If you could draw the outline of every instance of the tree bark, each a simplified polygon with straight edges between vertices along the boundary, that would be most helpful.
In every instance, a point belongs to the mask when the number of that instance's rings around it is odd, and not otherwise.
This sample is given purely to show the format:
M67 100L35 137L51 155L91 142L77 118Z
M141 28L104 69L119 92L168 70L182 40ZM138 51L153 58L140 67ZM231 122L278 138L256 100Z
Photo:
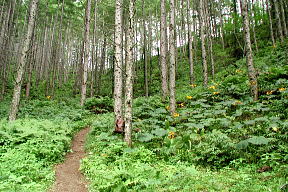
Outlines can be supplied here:
M148 77L148 65L147 56L148 58L147 53L147 41L146 34L147 36L146 29L146 22L144 16L145 18L144 12L143 10L142 18L143 32L143 51L144 67L144 84L145 96L147 97L149 96L149 92ZM145 2L146 1L142 0L142 10L146 9L145 8Z
M279 10L279 6L277 0L272 0L274 1L274 5L276 18L278 23L277 22L278 31L281 42L282 44L284 41L283 30L281 22Z
M204 87L207 87L208 83L208 75L207 58L205 42L205 31L204 27L206 26L205 23L204 15L203 10L203 0L199 0L199 17L200 31L201 43L202 57L203 75L203 81Z
M279 0L280 2L281 15L282 19L283 27L284 35L287 36L288 34L287 23L286 22L284 5L283 0ZM286 10L287 12L287 9Z
M169 45L170 51L169 49L170 57L170 84L169 82L170 88L170 110L171 114L174 114L176 111L176 93L175 89L176 83L175 84L176 78L176 58L175 54L176 50L175 43L175 0L170 0L170 16L169 35Z
M132 137L131 139L132 131L132 112L133 92L133 44L134 36L133 38L134 30L134 20L135 4L135 0L130 0L129 7L129 17L127 35L126 43L127 49L126 48L127 53L126 74L126 78L125 107L125 140L127 144L131 147L132 143Z
M98 41L96 39L97 34L96 28L97 30L97 0L94 0L94 20L93 35L92 58L92 68L91 75L90 92L90 97L93 97L94 95L94 86L95 76L96 78L98 74L97 72L98 68L97 64L98 64L97 58L98 60Z
M162 97L162 100L165 100L168 95L168 80L167 73L168 75L167 64L167 56L166 58L167 50L167 36L166 15L165 0L161 0L161 14L160 33L160 52L161 78Z
M269 5L269 1L267 0L266 3L268 13L269 21L270 32L271 38L273 45L274 47L275 45L275 38L273 28L273 23L270 9Z
M89 51L90 50L89 43L90 22L91 3L91 0L87 0L86 14L85 19L85 29L83 42L83 46L82 65L83 69L82 74L82 81L81 92L81 96L80 105L83 106L86 98L87 80L88 71L88 67Z
M253 58L253 54L251 46L250 32L249 25L249 20L248 9L247 0L241 0L241 4L243 20L243 27L245 35L246 53L246 62L248 70L248 74L250 82L250 86L251 94L255 101L258 100L258 84L256 75L256 71L254 67Z
M187 17L188 33L188 49L189 63L189 67L190 71L189 69L190 84L194 84L195 79L194 76L194 68L193 51L193 42L191 26L191 21L190 17L191 19L190 10L190 0L187 0Z
M105 42L107 42L106 38L106 34L102 35L104 36L103 39L104 37L102 48L101 55L100 68L97 74L98 75L97 82L97 94L99 95L101 91L101 82L102 82L101 80L105 64L106 52L106 47L107 43Z
M123 123L124 121L122 115L122 8L123 0L116 0L115 22L115 54L114 75L114 105L115 125L115 131L118 132L123 132Z
M13 98L11 104L9 115L9 121L14 121L16 118L20 101L22 81L26 63L27 58L27 52L28 52L31 39L33 32L35 21L36 14L37 10L38 0L31 0L30 10L26 36L23 45L19 61L19 66L18 66L14 89L13 94Z

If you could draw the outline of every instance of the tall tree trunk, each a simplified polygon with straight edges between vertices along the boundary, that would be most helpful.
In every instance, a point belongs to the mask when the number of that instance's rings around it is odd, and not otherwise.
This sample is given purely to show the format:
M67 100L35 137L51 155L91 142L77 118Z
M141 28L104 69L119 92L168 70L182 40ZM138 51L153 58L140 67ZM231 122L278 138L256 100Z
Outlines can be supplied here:
M90 24L90 20L91 4L91 0L87 0L86 14L85 17L85 29L83 42L83 46L82 65L83 69L82 74L82 81L81 92L81 96L80 105L83 106L86 98L87 81L88 69L88 63L90 46L89 45L89 40Z
M252 9L251 14L253 19L251 19L251 23L253 34L253 38L255 46L255 51L258 52L258 45L257 41L255 28L256 24L256 13L254 4L254 0L252 0L251 7Z
M122 115L122 10L123 0L116 0L115 22L115 54L114 75L114 105L115 125L115 132L123 132L124 125L124 121Z
M208 73L207 58L205 42L205 22L203 10L203 0L199 0L199 15L200 31L201 43L202 57L203 75L203 83L206 88L208 84Z
M106 38L106 34L104 34L104 38L102 48L101 55L100 68L97 74L98 74L97 83L97 94L99 95L101 91L101 80L105 64L106 52L106 47L107 43L105 42L107 42Z
M271 38L273 45L274 47L275 45L275 38L273 28L273 23L270 9L271 9L269 6L269 1L267 0L266 3L268 13L269 21L270 32Z
M281 15L282 19L283 27L284 35L287 36L288 35L288 31L287 26L285 15L284 3L282 2L285 0L279 0L280 2ZM287 9L286 10L287 12Z
M143 32L143 51L144 67L144 84L145 96L147 97L149 96L149 92L148 77L148 65L147 56L148 58L147 53L147 42L146 33L147 35L146 30L146 22L144 16L145 18L144 12L143 10L142 18ZM146 9L145 8L145 2L146 1L142 0L142 10Z
M14 24L13 24L15 19L14 18L16 0L9 2L9 9L7 9L7 11L6 16L7 16L3 22L3 25L1 30L0 45L0 66L2 69L0 72L1 77L2 81L2 87L0 96L0 100L3 99L6 91L6 85L8 80L9 72L8 74L10 55L9 53L11 37L13 33L13 28Z
M250 32L249 25L249 20L248 9L247 0L242 0L241 3L242 12L243 20L243 27L245 35L246 53L246 61L248 70L248 74L250 82L251 95L252 95L255 101L258 100L258 84L256 75L256 71L254 67L253 58L253 54L251 46Z
M176 111L176 90L175 92L176 80L176 52L175 33L175 0L170 0L170 16L169 35L169 45L170 51L169 49L170 55L170 73L169 77L170 83L169 82L170 88L170 110L171 114L174 114Z
M127 48L126 51L127 49L126 77L125 98L125 140L129 147L130 146L132 145L132 137L131 139L132 131L132 112L133 92L133 44L134 36L133 38L134 30L134 22L135 4L135 0L130 0L129 7L129 18L126 43Z
M160 33L160 52L161 78L162 97L162 100L165 100L168 95L168 80L167 73L168 75L167 64L167 56L166 58L167 50L167 36L166 31L167 33L166 19L166 15L165 0L161 0L161 14Z
M190 71L189 69L190 84L194 84L195 79L194 76L194 69L193 52L193 42L191 26L191 22L190 7L190 0L187 0L187 17L188 33L188 49L189 63L189 67Z
M97 63L98 55L98 41L96 39L97 34L96 28L97 30L97 0L94 0L94 21L93 34L93 38L92 55L92 68L91 75L90 92L90 97L93 97L94 95L94 88L95 76L96 78L98 74L97 72L98 66L97 68L98 61Z
M214 79L215 73L215 65L213 52L213 48L212 31L212 27L211 22L209 18L209 15L212 13L209 13L208 6L208 2L206 1L204 1L205 5L204 3L204 11L205 9L204 15L206 22L205 20L206 26L206 27L208 38L208 42L206 43L210 43L208 45L208 51L209 51L211 67L212 79Z
M20 101L21 92L21 88L24 70L25 70L27 52L28 52L31 39L33 32L35 21L36 14L37 10L38 0L31 0L30 10L26 36L23 45L19 61L19 65L17 71L17 75L15 80L15 84L13 94L13 98L11 104L9 115L9 121L14 121L16 118Z
M277 22L278 31L281 42L282 44L284 41L283 30L280 17L279 8L278 1L276 0L272 0L274 1L275 13L276 17L278 24Z
M25 92L26 99L29 99L31 86L32 75L33 69L33 63L34 61L33 60L35 52L34 54L33 44L31 50L31 52L30 50L28 65L26 71L28 72L27 76L26 89L26 94Z
M222 1L220 1L219 4L219 9L220 23L220 32L221 40L222 48L224 51L225 45L224 36L223 21L222 6Z

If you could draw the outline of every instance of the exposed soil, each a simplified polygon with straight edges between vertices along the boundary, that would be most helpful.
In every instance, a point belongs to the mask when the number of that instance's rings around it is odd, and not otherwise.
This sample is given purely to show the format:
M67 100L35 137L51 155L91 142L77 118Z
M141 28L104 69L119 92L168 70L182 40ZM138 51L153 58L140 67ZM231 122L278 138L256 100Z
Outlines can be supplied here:
M55 166L56 176L56 180L54 185L50 191L51 192L87 192L87 182L84 177L81 173L79 169L80 167L80 159L81 159L85 156L84 145L85 139L89 131L89 127L88 127L84 129L83 129L78 133L74 136L74 138L72 142L72 152L68 153L65 158L64 162Z

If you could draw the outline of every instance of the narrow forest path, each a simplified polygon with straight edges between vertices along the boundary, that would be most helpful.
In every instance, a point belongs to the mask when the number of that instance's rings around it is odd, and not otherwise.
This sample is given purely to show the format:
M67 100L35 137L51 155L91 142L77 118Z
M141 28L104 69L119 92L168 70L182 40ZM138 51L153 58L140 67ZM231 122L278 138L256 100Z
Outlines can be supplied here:
M85 139L89 131L89 127L83 129L74 136L72 143L72 152L68 153L65 158L65 160L63 163L56 165L55 169L56 173L56 180L54 185L50 191L51 192L87 192L87 182L84 177L81 173L79 169L80 165L80 161L85 155L84 147Z

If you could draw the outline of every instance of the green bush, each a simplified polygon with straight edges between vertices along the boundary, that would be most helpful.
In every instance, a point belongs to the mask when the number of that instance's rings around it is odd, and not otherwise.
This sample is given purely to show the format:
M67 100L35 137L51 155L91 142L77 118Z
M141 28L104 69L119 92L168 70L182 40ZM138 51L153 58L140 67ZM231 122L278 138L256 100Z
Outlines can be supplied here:
M112 112L113 110L113 102L111 98L107 96L103 97L96 98L96 97L86 99L85 104L84 103L85 109L86 109L96 114L106 113L108 112Z

